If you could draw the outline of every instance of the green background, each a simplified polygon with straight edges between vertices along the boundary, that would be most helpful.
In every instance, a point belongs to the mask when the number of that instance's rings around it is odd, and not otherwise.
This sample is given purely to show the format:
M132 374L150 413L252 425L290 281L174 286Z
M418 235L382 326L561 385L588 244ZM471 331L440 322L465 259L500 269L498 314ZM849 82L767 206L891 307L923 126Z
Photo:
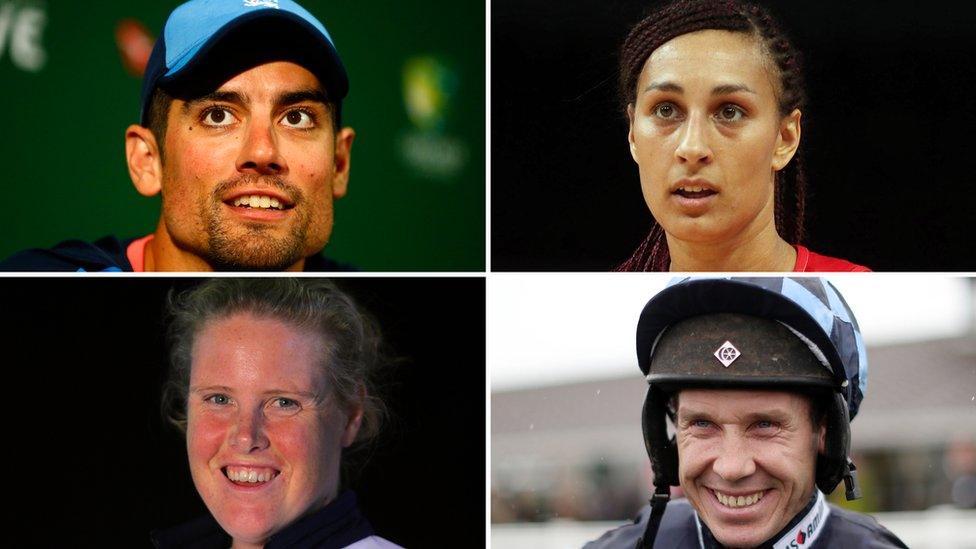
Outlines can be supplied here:
M485 4L432 0L406 2L386 1L305 1L301 3L327 26L346 65L351 82L350 93L343 107L343 123L356 129L349 194L336 204L336 227L325 252L329 257L371 271L484 270L485 246ZM11 30L0 48L0 146L4 186L9 206L1 221L0 258L27 247L47 247L69 238L92 240L111 233L123 238L146 235L154 230L159 214L159 198L144 198L133 189L125 164L123 138L126 126L138 122L140 79L125 71L114 37L116 25L127 17L141 22L157 37L170 11L181 2L69 1L0 0L0 11L15 14L27 7L41 8L47 15L40 40L48 58L42 70L33 73L20 68L11 57ZM450 176L425 176L404 159L398 146L403 135L419 131L409 120L404 103L403 66L413 56L433 56L450 68L457 88L444 114L442 134L467 149L464 167Z

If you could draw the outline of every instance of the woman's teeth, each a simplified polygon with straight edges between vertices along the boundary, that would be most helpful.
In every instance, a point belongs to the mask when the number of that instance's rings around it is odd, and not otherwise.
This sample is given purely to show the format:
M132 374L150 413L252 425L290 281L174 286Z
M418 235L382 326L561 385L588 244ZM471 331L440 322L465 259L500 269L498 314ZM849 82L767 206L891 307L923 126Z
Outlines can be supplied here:
M228 478L234 482L245 483L261 483L270 481L275 475L274 471L270 469L260 469L233 467L227 467L225 471Z

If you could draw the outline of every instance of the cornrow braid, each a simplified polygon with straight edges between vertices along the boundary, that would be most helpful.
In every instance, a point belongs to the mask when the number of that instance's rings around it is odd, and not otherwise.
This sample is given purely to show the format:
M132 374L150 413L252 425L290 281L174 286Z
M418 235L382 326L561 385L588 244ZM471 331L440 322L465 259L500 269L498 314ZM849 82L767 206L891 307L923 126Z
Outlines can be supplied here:
M620 88L624 110L636 101L637 83L646 61L655 50L675 37L702 30L723 30L749 34L758 38L764 54L775 63L778 72L777 103L782 116L787 116L796 109L803 109L806 103L806 96L801 56L770 14L760 6L732 0L679 0L657 9L634 26L621 47L620 62ZM804 236L803 230L806 186L801 153L798 149L789 165L775 174L775 219L777 231L783 239L792 244L798 244ZM615 271L668 271L670 266L670 257L664 230L656 220L652 220L651 230L629 259L614 268Z

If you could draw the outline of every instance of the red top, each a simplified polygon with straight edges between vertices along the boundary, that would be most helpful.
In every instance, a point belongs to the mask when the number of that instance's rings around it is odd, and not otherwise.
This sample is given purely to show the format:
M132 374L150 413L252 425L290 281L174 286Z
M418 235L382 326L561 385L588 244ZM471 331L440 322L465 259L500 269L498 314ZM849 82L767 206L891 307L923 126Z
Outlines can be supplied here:
M797 255L796 261L793 272L872 272L869 268L855 264L845 260L817 254L800 245L796 245Z
M144 253L146 244L154 238L154 233L147 236L136 240L135 240L129 244L126 250L126 255L131 265L134 272L144 272L145 261Z

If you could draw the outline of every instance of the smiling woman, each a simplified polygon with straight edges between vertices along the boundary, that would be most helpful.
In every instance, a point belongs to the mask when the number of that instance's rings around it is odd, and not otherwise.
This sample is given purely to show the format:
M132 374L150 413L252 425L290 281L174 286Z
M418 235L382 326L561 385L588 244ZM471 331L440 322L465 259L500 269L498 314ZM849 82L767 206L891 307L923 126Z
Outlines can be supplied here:
M341 490L340 471L344 455L354 444L368 441L377 434L385 407L374 391L375 370L381 365L380 338L373 321L329 281L285 279L214 279L172 301L172 362L166 400L173 423L184 429L192 481L211 514L197 521L153 534L157 547L211 546L264 547L272 539L282 547L299 540L318 539L314 547L397 548L374 534L368 520L359 512L354 493Z
M756 6L713 0L686 0L672 3L645 18L632 29L621 50L620 81L629 121L628 138L632 157L638 165L643 195L654 219L649 234L629 259L616 268L622 271L843 271L868 270L849 262L817 255L800 245L803 235L805 187L800 155L802 109L805 101L800 56L766 11Z

